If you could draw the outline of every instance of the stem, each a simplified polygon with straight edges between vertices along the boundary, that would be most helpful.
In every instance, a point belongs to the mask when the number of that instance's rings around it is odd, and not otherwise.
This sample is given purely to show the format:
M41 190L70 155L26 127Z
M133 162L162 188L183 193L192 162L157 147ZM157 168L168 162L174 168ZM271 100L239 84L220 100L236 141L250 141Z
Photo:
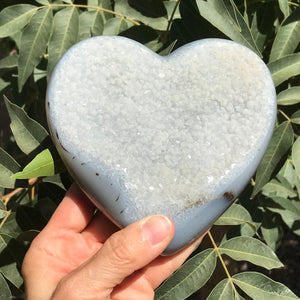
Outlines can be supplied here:
M236 294L238 294L236 290L235 285L233 283L232 278L229 272L221 255L219 251L219 249L214 240L212 235L210 231L208 231L208 235L213 245L214 249L217 254L220 261L223 267L228 278L233 289Z
M295 2L288 1L288 4L291 5L298 7L300 6L298 3L293 3Z
M135 25L140 25L140 23L132 19L127 17L120 13L98 6L92 6L81 4L76 4L70 3L72 4L52 4L41 6L40 5L37 9L47 8L52 7L71 7L84 8L89 9L87 8L98 10L96 11L101 11L113 14L127 20Z
M290 122L291 120L283 111L279 109L278 111Z
M10 215L11 214L11 210L10 210L8 211L7 211L5 216L2 220L0 224L0 231L1 229Z
M172 24L173 22L173 18L174 20L175 13L181 1L182 0L176 0L176 2L174 8L170 17L170 19L168 23L168 25L166 31L169 32Z
M9 193L5 195L4 194L1 198L1 201L6 205L7 205L11 198L15 195L21 191L25 189L26 188L16 188L16 189ZM38 178L32 178L28 180L29 186L28 188L32 188L36 182L37 182Z

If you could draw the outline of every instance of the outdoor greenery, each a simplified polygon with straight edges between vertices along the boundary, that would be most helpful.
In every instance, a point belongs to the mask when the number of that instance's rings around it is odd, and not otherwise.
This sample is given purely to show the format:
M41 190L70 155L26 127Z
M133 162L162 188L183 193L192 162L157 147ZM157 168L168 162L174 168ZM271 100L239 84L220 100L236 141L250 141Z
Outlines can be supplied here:
M218 219L213 229L218 227L224 230L223 239L217 240L211 230L208 234L211 246L201 251L196 251L186 263L157 289L155 299L185 299L206 285L215 269L218 260L221 265L224 278L212 288L207 299L243 299L249 297L253 299L299 299L294 293L284 285L271 279L262 273L251 271L232 273L224 261L228 256L233 261L246 261L269 270L284 266L274 253L280 245L284 232L289 231L300 236L300 139L299 135L300 115L300 4L299 0L235 0L84 0L80 1L64 0L0 0L0 89L1 93L0 112L0 172L0 299L9 299L13 296L23 297L24 289L20 268L24 254L31 241L47 222L72 181L59 158L48 134L44 104L47 82L53 68L63 53L76 42L96 35L123 35L138 41L161 55L166 55L178 47L196 39L216 37L230 39L248 47L261 56L271 71L278 95L278 116L272 139L263 159L255 175L244 191L228 211ZM10 118L10 132L8 126Z

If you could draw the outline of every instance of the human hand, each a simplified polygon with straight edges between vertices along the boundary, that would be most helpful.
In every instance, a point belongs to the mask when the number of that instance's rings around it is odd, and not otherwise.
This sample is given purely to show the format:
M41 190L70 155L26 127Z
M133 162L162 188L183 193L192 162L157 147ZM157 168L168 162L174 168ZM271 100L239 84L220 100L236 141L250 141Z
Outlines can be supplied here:
M28 300L91 299L119 299L142 300L153 299L155 289L180 266L191 253L199 242L201 238L179 252L171 256L159 256L171 241L175 231L173 222L167 216L150 216L132 224L121 230L108 219L99 211L95 213L95 208L78 187L74 185L70 189L46 226L34 240L25 257L22 268L22 272L25 280L26 294Z

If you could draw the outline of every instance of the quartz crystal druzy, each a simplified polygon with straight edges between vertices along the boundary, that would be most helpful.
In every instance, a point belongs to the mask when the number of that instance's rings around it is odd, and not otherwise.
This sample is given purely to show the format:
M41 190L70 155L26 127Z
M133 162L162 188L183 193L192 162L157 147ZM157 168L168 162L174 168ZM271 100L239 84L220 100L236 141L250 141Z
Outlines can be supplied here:
M48 88L47 99L48 118L52 136L62 157L74 178L95 204L121 227L150 214L166 214L173 219L176 227L176 235L165 253L177 251L207 229L228 207L245 186L260 162L271 136L276 112L276 95L271 75L262 60L248 48L227 40L211 39L196 41L178 49L168 56L162 57L138 43L125 38L108 36L88 39L77 44L67 51L54 69Z

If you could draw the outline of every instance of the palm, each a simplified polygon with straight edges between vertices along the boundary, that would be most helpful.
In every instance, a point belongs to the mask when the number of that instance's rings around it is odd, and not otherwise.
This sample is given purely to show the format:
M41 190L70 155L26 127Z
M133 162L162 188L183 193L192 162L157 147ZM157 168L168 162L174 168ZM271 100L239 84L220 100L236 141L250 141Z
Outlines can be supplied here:
M47 225L34 241L31 246L25 258L23 266L23 271L28 293L28 299L49 299L61 281L68 277L70 273L86 266L85 264L92 259L105 242L118 228L100 212L95 213L95 208L78 188L73 187L68 193L56 211ZM178 268L193 250L196 242L185 249L172 256L164 257L160 256L144 267L123 280L121 284L117 285L111 292L112 299L152 299L155 288ZM101 278L96 278L96 280L101 280ZM38 286L35 282L39 282Z
M47 232L47 235L39 237L39 246L36 250L36 258L40 265L38 269L47 271L46 275L48 279L57 284L61 279L79 266L97 252L103 244L102 243L87 237L80 233L74 232L70 230L64 231L57 230L56 232L52 231Z

